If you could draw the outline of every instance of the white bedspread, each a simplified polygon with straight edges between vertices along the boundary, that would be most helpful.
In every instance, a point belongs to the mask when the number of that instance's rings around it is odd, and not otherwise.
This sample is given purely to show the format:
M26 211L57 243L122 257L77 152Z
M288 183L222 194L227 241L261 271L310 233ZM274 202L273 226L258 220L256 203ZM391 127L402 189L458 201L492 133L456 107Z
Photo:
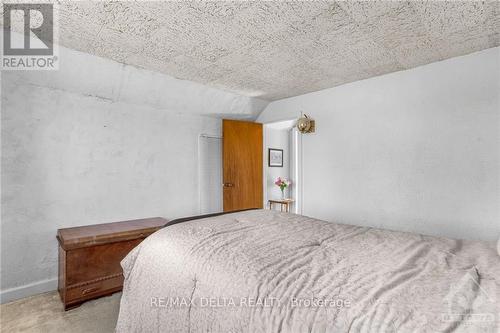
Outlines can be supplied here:
M500 258L493 243L462 241L325 222L303 216L264 210L256 210L185 222L164 228L146 239L122 261L125 281L117 327L118 332L411 332L500 332Z

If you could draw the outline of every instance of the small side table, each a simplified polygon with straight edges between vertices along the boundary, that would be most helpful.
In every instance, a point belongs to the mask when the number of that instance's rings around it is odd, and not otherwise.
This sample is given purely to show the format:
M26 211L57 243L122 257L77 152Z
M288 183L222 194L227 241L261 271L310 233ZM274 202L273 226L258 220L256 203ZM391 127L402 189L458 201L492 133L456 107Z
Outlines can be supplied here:
M269 209L272 210L273 204L280 204L280 210L281 212L286 211L284 212L289 212L289 205L295 201L292 199L279 199L277 200L268 200L269 205Z

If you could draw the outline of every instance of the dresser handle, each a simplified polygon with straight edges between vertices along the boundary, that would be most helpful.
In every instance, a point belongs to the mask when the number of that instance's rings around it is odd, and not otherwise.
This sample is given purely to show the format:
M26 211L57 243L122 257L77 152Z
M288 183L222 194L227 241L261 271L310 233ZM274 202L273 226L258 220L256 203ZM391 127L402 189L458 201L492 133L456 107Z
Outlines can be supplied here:
M85 289L82 291L82 295L85 295L96 291L100 289L101 288L95 287L91 288Z

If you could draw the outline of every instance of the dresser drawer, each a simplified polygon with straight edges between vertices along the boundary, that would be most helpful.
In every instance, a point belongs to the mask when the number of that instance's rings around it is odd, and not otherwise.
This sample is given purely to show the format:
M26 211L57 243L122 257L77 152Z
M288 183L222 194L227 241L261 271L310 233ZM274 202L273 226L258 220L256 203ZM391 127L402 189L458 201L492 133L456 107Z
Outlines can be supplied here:
M77 303L83 300L91 299L106 294L117 291L122 289L123 281L124 279L122 274L118 274L117 276L103 278L95 282L88 283L72 286L68 286L66 293L66 303Z

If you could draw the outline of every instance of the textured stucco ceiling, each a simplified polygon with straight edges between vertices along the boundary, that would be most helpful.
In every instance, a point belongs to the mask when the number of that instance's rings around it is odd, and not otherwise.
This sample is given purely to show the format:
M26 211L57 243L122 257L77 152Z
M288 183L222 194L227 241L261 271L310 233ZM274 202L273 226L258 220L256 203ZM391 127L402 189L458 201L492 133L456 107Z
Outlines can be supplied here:
M226 2L158 2L140 1L118 2L94 2L60 1L60 45L130 64L165 73L181 79L189 80L250 96L271 100L297 95L457 56L500 45L500 14L498 1L476 2L413 1L353 2L316 1L298 2Z

